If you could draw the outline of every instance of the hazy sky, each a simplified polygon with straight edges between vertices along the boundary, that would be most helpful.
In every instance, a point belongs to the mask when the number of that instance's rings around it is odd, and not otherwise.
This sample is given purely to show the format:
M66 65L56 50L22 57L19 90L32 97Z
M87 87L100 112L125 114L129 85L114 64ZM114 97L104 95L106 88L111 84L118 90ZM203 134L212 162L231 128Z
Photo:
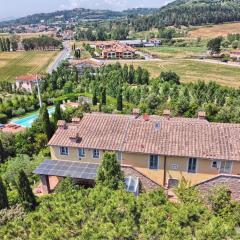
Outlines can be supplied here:
M106 9L121 10L129 8L144 7L159 7L170 2L174 0L0 0L0 19L8 17L19 17L31 14L43 12L51 12L57 10L70 9L78 7L96 9Z

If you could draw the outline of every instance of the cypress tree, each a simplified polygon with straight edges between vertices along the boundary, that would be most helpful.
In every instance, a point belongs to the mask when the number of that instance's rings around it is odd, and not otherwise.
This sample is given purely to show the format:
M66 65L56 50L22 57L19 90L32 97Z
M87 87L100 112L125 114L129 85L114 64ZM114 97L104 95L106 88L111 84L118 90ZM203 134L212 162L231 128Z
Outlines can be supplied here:
M92 103L93 105L97 105L97 101L98 102L96 89L95 88L93 92Z
M102 91L102 100L101 98L102 102L101 100L102 105L106 105L106 88L103 88Z
M121 87L118 92L117 99L117 109L118 111L122 111L123 107L122 91Z
M24 171L22 169L19 173L18 177L17 188L20 200L25 210L30 211L34 210L36 208L37 204L36 199L33 193L28 179Z
M6 38L6 51L10 52L11 46L11 44L9 38Z
M3 51L6 51L7 50L6 43L6 39L4 38L2 39Z
M52 128L50 120L48 111L46 105L44 104L42 108L40 110L40 120L42 123L42 127L43 131L46 135L49 141L52 136Z
M130 65L128 76L128 80L129 84L133 84L135 76L135 71L133 65Z
M99 168L97 175L97 184L104 186L106 186L115 190L119 188L122 184L124 180L124 176L121 170L121 166L120 165L117 161L116 154L114 153L106 152L105 154L104 152L103 160Z
M0 140L0 163L2 163L4 161L5 157L5 153L1 139Z
M6 189L0 176L0 210L3 209L7 208L9 207L8 198L7 194Z
M3 41L1 37L0 39L0 51L4 51L3 48Z
M58 120L61 120L62 118L62 113L60 105L60 102L57 102L55 108L55 112L53 118L54 116L54 123L56 124Z

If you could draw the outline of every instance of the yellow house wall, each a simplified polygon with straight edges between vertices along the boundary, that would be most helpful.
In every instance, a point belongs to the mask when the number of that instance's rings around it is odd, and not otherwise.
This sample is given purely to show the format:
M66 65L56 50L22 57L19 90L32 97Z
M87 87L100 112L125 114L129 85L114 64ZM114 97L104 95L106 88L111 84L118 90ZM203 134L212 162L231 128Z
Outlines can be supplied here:
M60 154L60 150L59 147L51 146L50 149L51 155L51 159L54 160L65 160L83 162L100 163L102 159L103 155L104 154L102 150L99 150L100 154L100 157L97 159L93 158L92 155L92 149L85 149L85 157L80 158L78 155L78 148L69 148L69 154L65 156Z
M218 169L212 167L212 161L208 159L198 159L197 164L197 173L187 173L188 165L188 157L166 157L166 184L170 178L181 180L183 178L195 185L196 184L205 180L215 177L218 173ZM160 161L159 164L159 169L155 170L149 169L149 154L129 153L125 153L125 151L122 155L122 159L121 163L125 165L130 165L140 172L159 184L163 186L164 176L164 156L159 156ZM93 159L92 154L92 149L85 149L85 156L86 157L79 159L78 154L78 148L69 148L69 156L64 156L60 155L59 147L50 147L51 153L51 158L54 160L66 160L83 162L100 163L102 159L104 152L100 150L100 159ZM240 174L240 162L233 162L232 173L235 175ZM176 169L172 166L177 166L177 169Z

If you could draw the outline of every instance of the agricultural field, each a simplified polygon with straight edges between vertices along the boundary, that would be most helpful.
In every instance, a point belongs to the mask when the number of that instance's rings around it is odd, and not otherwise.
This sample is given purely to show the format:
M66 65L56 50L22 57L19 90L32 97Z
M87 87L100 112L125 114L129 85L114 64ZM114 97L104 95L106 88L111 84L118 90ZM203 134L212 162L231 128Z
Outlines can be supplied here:
M32 51L27 52L21 51L23 52L0 52L0 81L14 81L15 77L19 75L25 74L29 74L40 73L45 72L47 68L51 63L57 55L60 52L56 51Z
M138 49L141 51L151 54L155 57L162 59L177 58L185 58L198 57L202 55L206 55L207 49L207 48L203 46L195 47L184 47L166 46L162 46L158 47L149 47Z
M171 70L176 72L181 78L181 82L195 82L199 80L202 80L206 82L215 81L220 84L225 86L229 86L239 88L240 86L240 67L226 66L227 65L209 63L192 60L174 59L176 60L163 60L141 61L121 61L122 64L126 63L129 64L133 64L135 67L140 66L143 68L148 69L152 77L158 77L162 71L167 71Z
M0 37L8 37L15 36L22 40L23 39L25 39L35 37L39 37L45 35L43 36L53 37L57 34L54 32L49 31L47 32L31 33L18 33L14 35L7 33L0 33Z
M240 33L240 23L228 23L226 24L212 25L208 26L200 27L191 31L189 31L189 37L194 38L199 38L197 37L206 38L213 38L218 36L222 36L225 37L229 34L234 33Z

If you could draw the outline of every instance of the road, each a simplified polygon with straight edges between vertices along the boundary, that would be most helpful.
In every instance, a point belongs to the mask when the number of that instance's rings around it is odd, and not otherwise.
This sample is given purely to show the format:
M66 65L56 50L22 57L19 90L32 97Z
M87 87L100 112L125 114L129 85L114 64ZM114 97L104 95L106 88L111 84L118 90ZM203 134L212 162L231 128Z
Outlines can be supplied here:
M71 54L71 50L70 43L66 41L67 42L63 42L63 46L64 48L59 54L54 61L49 67L47 70L47 73L51 74L54 71L52 70L56 70L59 65L62 61L67 59L70 55Z

